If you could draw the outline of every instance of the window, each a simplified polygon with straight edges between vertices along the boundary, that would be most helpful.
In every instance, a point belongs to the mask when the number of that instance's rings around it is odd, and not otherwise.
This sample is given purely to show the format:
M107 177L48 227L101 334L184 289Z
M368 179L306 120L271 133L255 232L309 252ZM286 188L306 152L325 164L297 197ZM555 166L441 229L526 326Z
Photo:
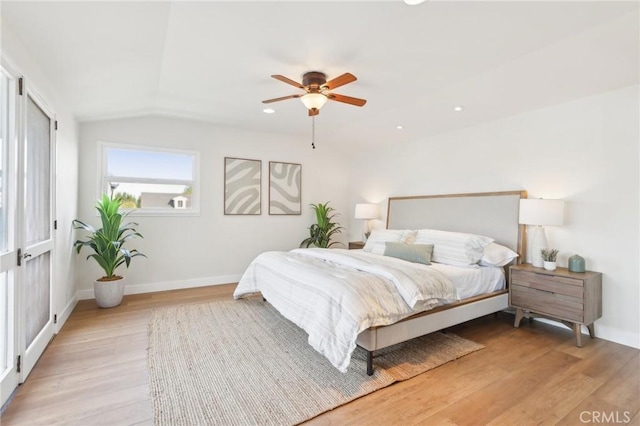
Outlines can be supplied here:
M148 215L199 214L199 156L198 152L106 143L101 143L102 165L102 179L100 192L120 197L123 201L122 207L136 215Z

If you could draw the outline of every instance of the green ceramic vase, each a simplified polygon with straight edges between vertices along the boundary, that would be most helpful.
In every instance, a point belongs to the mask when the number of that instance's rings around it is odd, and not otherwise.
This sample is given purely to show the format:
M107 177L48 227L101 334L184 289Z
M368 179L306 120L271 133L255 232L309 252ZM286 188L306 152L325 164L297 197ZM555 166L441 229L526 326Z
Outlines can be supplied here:
M585 267L585 259L577 254L572 256L568 259L568 267L569 271L574 272L585 272L586 268Z

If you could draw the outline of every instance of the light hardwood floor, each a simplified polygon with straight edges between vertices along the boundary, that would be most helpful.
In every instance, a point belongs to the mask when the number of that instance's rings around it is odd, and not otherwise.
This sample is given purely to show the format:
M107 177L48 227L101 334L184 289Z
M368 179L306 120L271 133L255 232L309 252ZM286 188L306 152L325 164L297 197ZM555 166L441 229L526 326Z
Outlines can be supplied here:
M385 388L311 420L312 425L407 425L411 424L444 425L613 424L640 424L640 350L585 336L585 346L577 349L572 331L537 322L524 324L518 329L513 328L513 315L501 313L496 316L488 316L453 328L452 332L485 345L484 349L408 380ZM1 425L128 425L153 424L146 365L147 323L152 307L230 299L235 284L193 289L127 296L120 307L104 310L98 309L92 300L80 302L59 334L54 338L28 379L19 389L17 394L0 420Z

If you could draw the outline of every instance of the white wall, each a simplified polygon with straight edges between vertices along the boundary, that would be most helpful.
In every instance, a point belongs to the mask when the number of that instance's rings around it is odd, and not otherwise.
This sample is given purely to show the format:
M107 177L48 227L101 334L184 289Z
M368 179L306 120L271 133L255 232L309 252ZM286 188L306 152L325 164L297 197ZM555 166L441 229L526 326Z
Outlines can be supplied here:
M1 44L3 57L24 76L26 83L47 105L55 115L58 122L58 130L56 134L56 206L55 217L58 221L58 229L55 234L54 269L53 285L54 289L53 309L59 320L55 330L59 330L75 305L76 301L75 275L72 249L73 237L70 223L76 215L77 210L78 168L78 126L63 94L57 92L48 80L45 72L40 69L36 59L30 55L8 25L2 22Z
M403 145L389 143L385 148L353 158L350 164L350 204L366 201L381 202L382 211L386 211L386 199L390 196L458 193L527 189L530 198L557 198L566 200L567 220L566 226L546 228L550 246L560 249L559 266L566 266L568 257L578 252L586 259L587 269L603 272L603 317L596 322L596 333L599 337L640 348L640 325L639 222L640 218L639 151L640 135L639 86L634 86L472 127ZM359 239L360 222L352 220L350 239Z
M259 133L200 122L162 117L139 118L82 123L81 128L79 217L97 224L94 207L97 194L98 153L96 144L101 141L176 148L198 151L201 156L201 212L199 217L136 217L138 228L145 238L132 244L149 258L135 258L129 269L118 270L128 279L126 293L132 293L237 281L251 260L259 253L269 250L285 250L296 248L308 234L308 228L315 220L309 204L328 201L342 215L337 219L346 225L347 195L345 188L347 169L341 157L321 145L312 151L309 141ZM224 157L236 157L262 160L262 214L258 216L224 216L223 211L224 189ZM288 216L269 216L268 211L268 161L302 163L302 215ZM77 282L83 298L93 298L92 281L102 275L94 262L86 262L83 255L77 259ZM341 239L346 243L346 232Z

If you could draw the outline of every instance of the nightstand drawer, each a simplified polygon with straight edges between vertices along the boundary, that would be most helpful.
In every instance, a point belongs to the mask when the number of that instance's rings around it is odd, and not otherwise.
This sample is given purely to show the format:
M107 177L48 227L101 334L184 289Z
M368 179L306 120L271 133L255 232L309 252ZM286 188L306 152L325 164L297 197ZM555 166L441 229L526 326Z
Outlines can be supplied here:
M550 292L575 297L581 299L583 298L584 286L583 280L574 279L566 277L556 276L551 276L544 274L514 270L511 277L512 284Z
M572 321L582 322L584 309L583 300L584 299L543 290L540 290L524 286L512 284L511 289L511 304L516 307L546 315Z

